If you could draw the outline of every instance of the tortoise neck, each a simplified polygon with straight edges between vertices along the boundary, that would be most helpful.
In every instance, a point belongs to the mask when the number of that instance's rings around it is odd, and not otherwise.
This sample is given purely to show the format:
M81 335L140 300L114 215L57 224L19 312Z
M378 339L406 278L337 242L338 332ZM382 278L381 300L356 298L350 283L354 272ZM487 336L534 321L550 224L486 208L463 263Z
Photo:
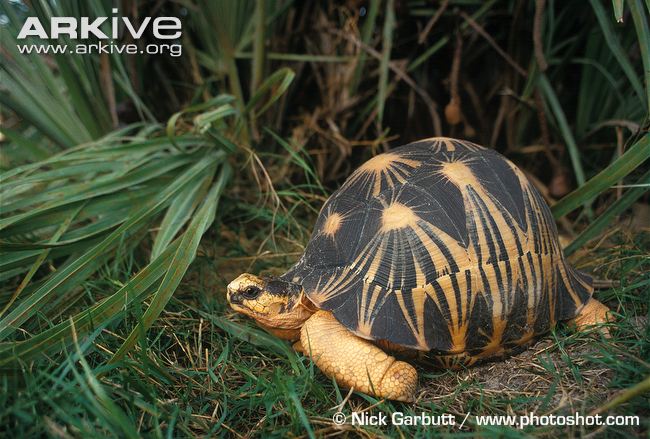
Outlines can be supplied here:
M305 322L312 316L317 309L314 305L302 291L293 303L289 303L286 309L283 313L277 315L272 322L263 322L258 320L257 323L264 329L276 337L287 340L294 341L300 339L300 330Z
M281 335L284 331L291 333L295 330L299 330L305 322L316 310L316 308L306 295L302 289L292 294L287 294L286 299L286 303L282 305L278 311L271 316L267 316L263 318L260 316L254 316L259 324L270 332L282 338L290 339Z
M317 309L305 293L303 289L294 299L292 304L287 305L287 318L292 322L291 327L294 328L300 328L304 323Z

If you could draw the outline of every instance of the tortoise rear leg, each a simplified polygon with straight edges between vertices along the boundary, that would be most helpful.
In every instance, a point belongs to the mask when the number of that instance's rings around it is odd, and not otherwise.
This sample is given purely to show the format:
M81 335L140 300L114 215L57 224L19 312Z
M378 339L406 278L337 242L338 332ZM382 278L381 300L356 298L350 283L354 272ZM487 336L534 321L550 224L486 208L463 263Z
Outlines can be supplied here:
M304 323L301 332L301 343L304 350L308 353L315 363L326 375L335 379L339 385L381 398L410 402L414 400L414 395L417 385L417 372L410 364L397 360L369 341L357 337L335 319L331 312L318 311Z
M610 322L614 320L609 313L610 312L609 308L594 298L590 298L589 300L575 318L570 322L575 325L577 330L582 330L591 326ZM609 329L606 327L601 327L600 330L606 338L610 337Z

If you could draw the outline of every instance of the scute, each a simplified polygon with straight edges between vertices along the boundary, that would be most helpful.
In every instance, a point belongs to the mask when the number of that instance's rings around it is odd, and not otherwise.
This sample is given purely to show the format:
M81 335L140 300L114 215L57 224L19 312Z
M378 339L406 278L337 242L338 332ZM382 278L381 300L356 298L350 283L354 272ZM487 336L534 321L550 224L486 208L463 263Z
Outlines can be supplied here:
M322 309L331 310L339 321L361 337L387 341L411 348L442 353L467 353L477 358L494 355L530 340L534 335L548 331L558 321L572 318L593 292L590 278L569 266L563 257L550 209L522 172L500 154L471 143L447 138L432 138L397 148L362 165L323 206L304 256L283 277L302 284L310 299Z
M519 181L512 164L503 159L503 156L491 150L486 150L480 159L469 164L472 171L487 189L490 194L497 198L498 202L506 208L512 215L522 229L526 228L525 219L525 206L523 200L523 193Z
M304 256L304 262L307 266L318 268L339 267L350 263L354 257L359 241L360 232L365 228L367 214L366 201L358 199L345 192L332 197L323 205L310 240L307 246Z

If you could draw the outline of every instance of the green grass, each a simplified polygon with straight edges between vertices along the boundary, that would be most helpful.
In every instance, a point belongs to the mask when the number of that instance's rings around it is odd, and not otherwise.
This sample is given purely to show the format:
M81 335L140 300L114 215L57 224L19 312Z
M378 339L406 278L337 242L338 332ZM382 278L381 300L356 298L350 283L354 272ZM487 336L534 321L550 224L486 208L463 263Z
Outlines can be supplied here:
M35 0L29 9L18 1L0 4L2 130L0 156L0 435L73 437L298 436L358 435L503 437L558 436L554 428L515 429L476 426L474 415L592 412L642 415L641 427L571 430L570 434L623 437L648 433L648 397L639 394L650 376L648 307L650 238L643 210L648 186L650 78L649 13L643 0L546 2L535 57L531 34L536 2L460 0L439 3L370 1L363 12L354 1L334 7L332 2L186 0L136 4L139 18L151 14L183 16L183 57L22 56L15 47L20 22L28 15L106 15L112 4ZM621 286L595 293L618 314L611 340L562 328L512 359L456 372L434 370L420 363L421 387L415 406L379 401L341 389L286 343L269 336L226 306L223 287L242 271L281 274L301 255L323 200L371 153L437 133L469 139L503 152L535 179L550 203L574 263L601 279L620 280ZM452 413L459 422L470 412L465 429L334 427L330 417L339 407L348 416L353 410ZM457 91L463 121L452 127L440 112L449 101L452 87ZM449 74L455 53L460 55L458 78ZM540 55L548 68L539 70Z
M330 418L347 395L303 357L293 352L288 343L275 339L229 310L222 296L214 288L229 279L230 271L214 272L214 261L207 255L222 252L221 244L207 244L172 300L147 333L137 335L135 349L119 361L110 363L128 333L127 328L142 322L148 299L132 307L122 320L96 329L67 349L62 362L46 358L22 364L15 373L20 382L6 376L2 382L1 427L15 436L56 435L62 431L73 436L122 435L137 434L148 437L235 435L277 436L302 435L310 430L319 435L365 431L369 435L418 434L437 436L458 430L415 427L383 427L331 426ZM650 346L647 318L650 264L645 251L650 242L647 232L628 242L622 233L612 239L616 246L596 250L589 260L597 276L622 279L621 287L596 292L596 296L614 309L619 320L612 326L613 340L605 340L597 333L581 334L560 326L557 332L542 339L528 351L504 362L492 363L458 372L441 371L419 364L421 387L416 405L387 402L356 394L347 399L341 411L349 415L352 410L438 414L453 413L459 421L470 411L465 432L490 437L522 437L531 432L551 437L566 430L549 428L524 430L475 427L473 414L503 414L533 411L537 414L590 413L620 392L643 380L650 372L647 360ZM641 416L641 428L607 428L607 437L625 437L648 428L648 397L638 397L610 412L618 415L633 414ZM101 281L83 283L87 295L99 299L111 285L127 282L131 268L127 264L108 271ZM268 263L258 263L255 268L271 269ZM572 429L578 435L591 430ZM237 264L228 264L232 271Z

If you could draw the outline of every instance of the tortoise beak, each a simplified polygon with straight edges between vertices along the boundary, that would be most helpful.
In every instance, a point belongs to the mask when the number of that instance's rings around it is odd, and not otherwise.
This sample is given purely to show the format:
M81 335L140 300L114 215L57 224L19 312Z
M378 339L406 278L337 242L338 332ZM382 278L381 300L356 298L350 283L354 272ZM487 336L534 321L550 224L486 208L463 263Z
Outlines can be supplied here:
M241 295L237 293L237 288L238 284L236 279L235 281L231 282L227 287L227 299L230 304L241 304L241 299L242 301Z

